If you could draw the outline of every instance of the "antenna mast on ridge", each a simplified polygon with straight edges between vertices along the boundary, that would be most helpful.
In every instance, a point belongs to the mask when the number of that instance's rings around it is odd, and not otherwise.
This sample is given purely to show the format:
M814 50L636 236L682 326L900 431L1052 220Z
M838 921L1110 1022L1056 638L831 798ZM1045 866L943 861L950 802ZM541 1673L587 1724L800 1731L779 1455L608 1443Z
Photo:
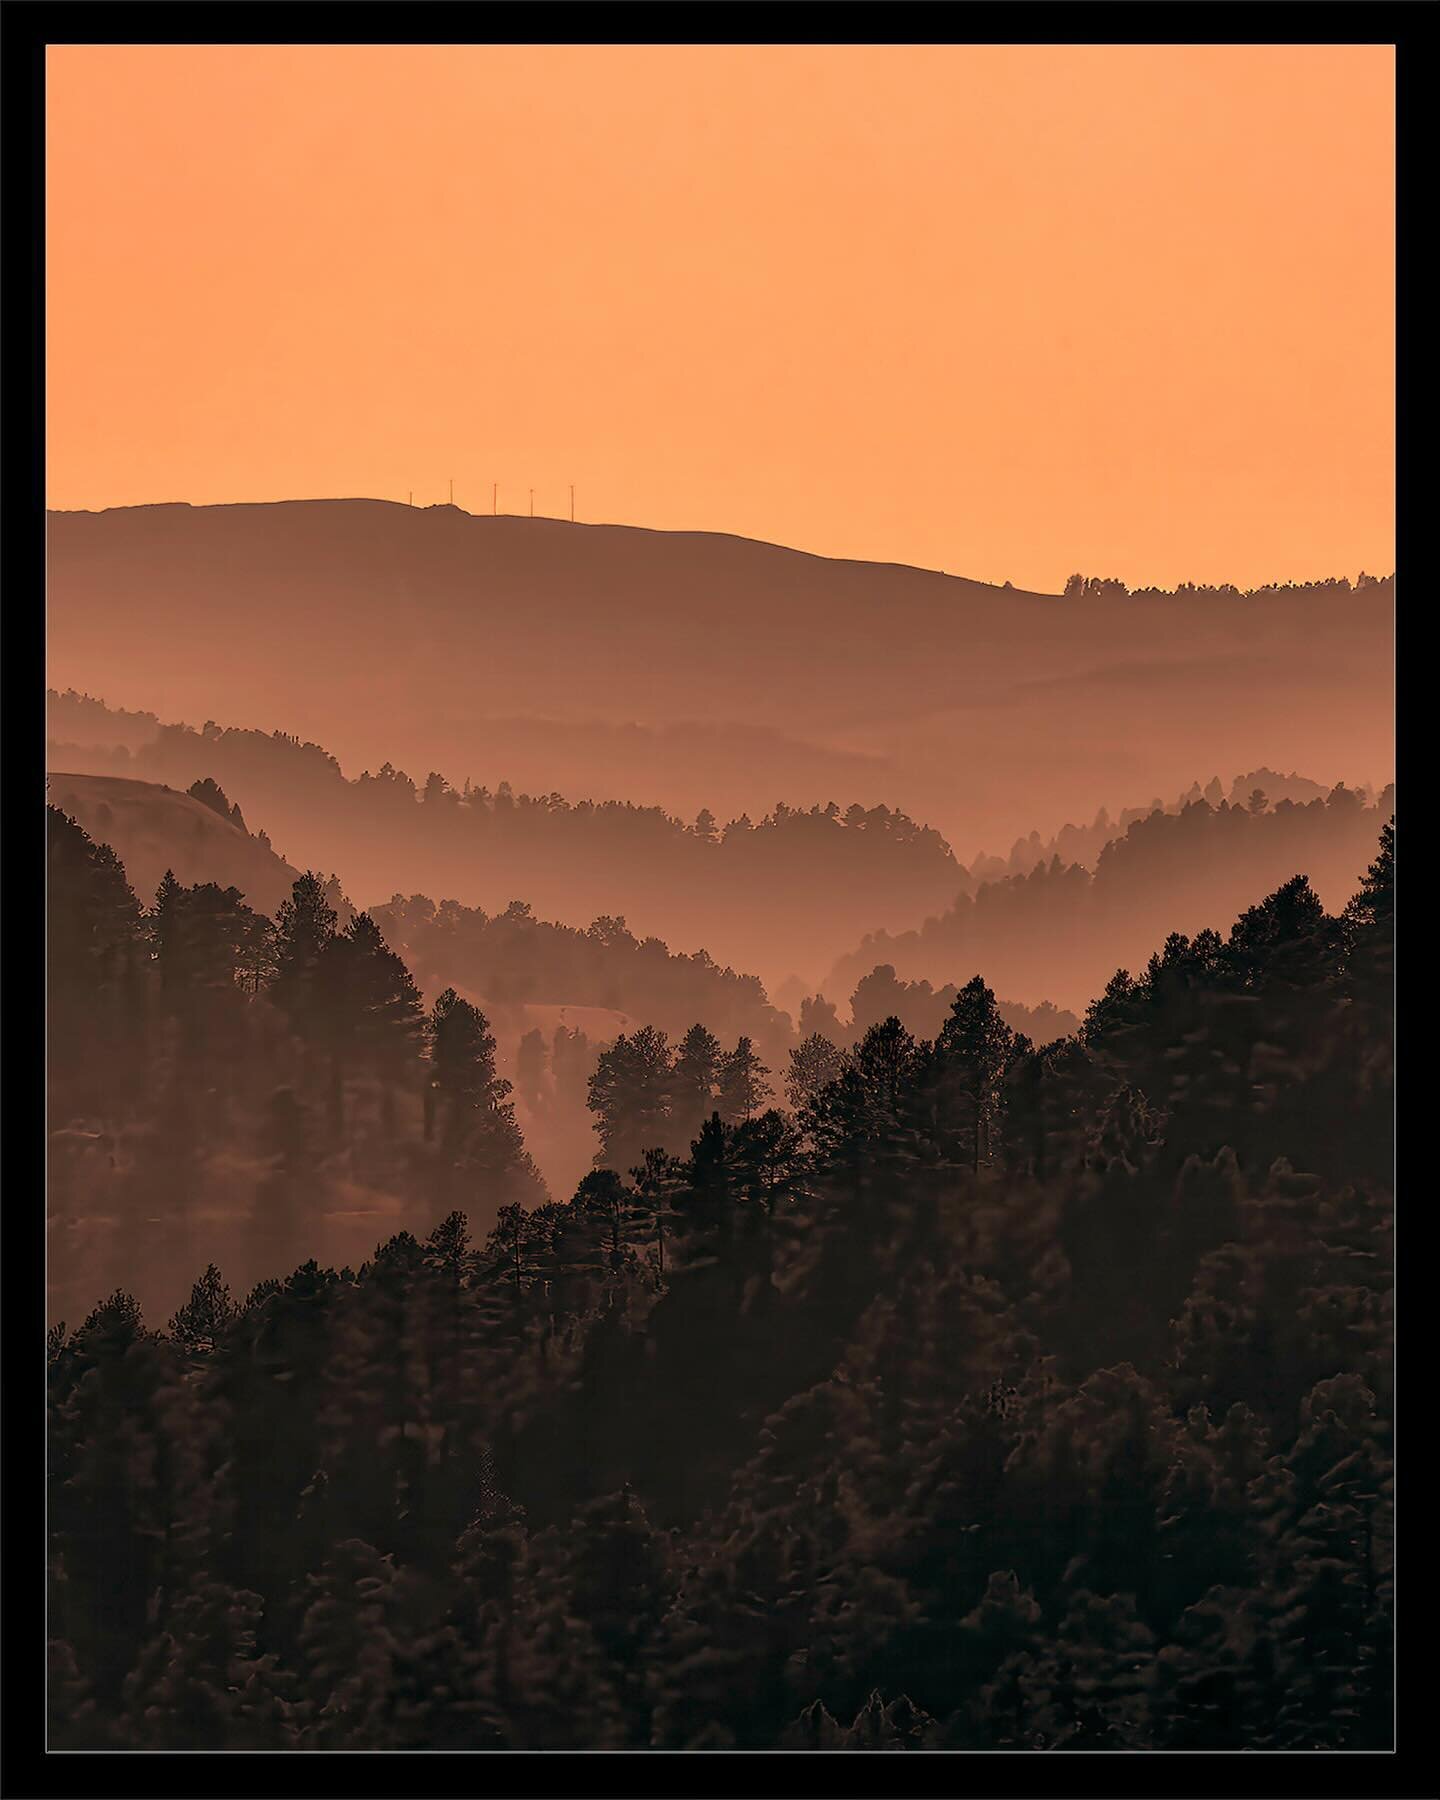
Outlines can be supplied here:
M533 503L534 497L534 491L532 487L529 491L529 515L533 520L534 514L534 507Z
M449 482L449 504L453 506L454 502L454 485L452 476Z
M498 482L492 482L492 516L498 515Z
M570 522L575 522L575 509L574 498L575 490L573 482L570 486Z

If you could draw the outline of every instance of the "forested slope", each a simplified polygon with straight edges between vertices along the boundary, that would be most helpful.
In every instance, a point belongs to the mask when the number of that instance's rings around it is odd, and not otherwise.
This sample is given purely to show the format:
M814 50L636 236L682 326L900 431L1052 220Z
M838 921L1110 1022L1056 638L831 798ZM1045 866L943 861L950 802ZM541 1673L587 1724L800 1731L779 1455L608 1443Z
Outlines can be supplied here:
M420 782L387 761L348 780L334 755L284 732L153 724L153 735L138 742L134 717L78 695L53 694L50 703L48 764L187 787L197 779L214 780L296 860L336 871L347 893L371 908L410 893L448 899L495 914L521 899L540 916L583 928L599 917L626 920L637 933L779 980L798 970L814 981L860 932L882 924L899 928L917 913L946 905L973 884L939 833L889 806L825 803L801 810L770 799L763 817L720 820L703 805L688 822L656 807L551 792L515 792L508 780L452 782L436 769Z
M1221 934L1169 935L1137 975L1113 979L1075 1037L1040 1050L1007 1029L982 978L966 983L932 1040L882 1020L850 1052L791 1063L791 1110L705 1121L687 1152L595 1171L568 1205L508 1206L486 1240L472 1239L439 1157L426 1190L433 1220L385 1239L359 1268L284 1267L241 1297L211 1268L163 1329L118 1292L51 1338L52 1730L60 1747L233 1748L1383 1748L1390 1743L1392 1581L1390 1383L1393 834L1386 826L1376 859L1338 915L1295 873ZM302 1040L324 1015L298 971L328 964L341 992L418 1023L398 973L363 930L328 936L314 907L283 920L278 993ZM495 1108L473 1022L453 1007L430 1025L431 1139L456 1144ZM127 1032L128 963L101 934L60 995L96 1025L96 1055ZM85 917L123 946L130 910L103 854L57 829L58 854L84 864ZM299 1205L315 1177L280 1154L276 1206Z
M1343 906L1356 868L1394 806L1393 785L1368 806L1359 792L1339 784L1326 797L1299 804L1285 798L1274 804L1258 789L1245 806L1194 800L1175 813L1151 812L1101 849L1093 870L1054 858L1025 874L983 882L944 911L905 933L869 933L822 983L828 995L846 993L878 964L890 964L901 977L948 983L982 970L999 990L1024 1003L1084 1008L1117 967L1136 965L1171 929L1193 933L1213 923L1224 926L1297 869L1305 871L1327 906Z

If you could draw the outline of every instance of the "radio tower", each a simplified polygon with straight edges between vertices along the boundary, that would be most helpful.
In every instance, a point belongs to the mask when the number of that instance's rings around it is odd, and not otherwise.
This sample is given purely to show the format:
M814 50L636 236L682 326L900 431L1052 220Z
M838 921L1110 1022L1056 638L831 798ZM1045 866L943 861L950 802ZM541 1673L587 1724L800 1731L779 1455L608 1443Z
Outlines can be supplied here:
M575 519L574 495L575 491L573 482L570 486L570 522L574 523Z
M529 515L533 520L534 514L534 505L533 507L534 491L532 487L529 491Z
M454 485L452 476L449 481L449 505L454 506Z
M492 516L498 515L498 482L492 482Z

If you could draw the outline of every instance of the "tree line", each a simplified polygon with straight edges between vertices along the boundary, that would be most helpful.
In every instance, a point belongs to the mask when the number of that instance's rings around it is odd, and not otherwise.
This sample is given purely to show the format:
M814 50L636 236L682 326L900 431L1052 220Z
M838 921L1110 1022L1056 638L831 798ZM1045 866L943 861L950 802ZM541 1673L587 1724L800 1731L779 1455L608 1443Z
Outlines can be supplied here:
M1272 583L1244 590L1230 583L1214 584L1179 583L1173 590L1149 585L1131 589L1120 578L1087 576L1076 572L1068 577L1063 592L1064 599L1085 601L1132 598L1142 600L1197 600L1202 602L1261 601L1274 598L1331 600L1353 595L1362 596L1370 603L1394 600L1394 573L1380 578L1361 571L1353 585L1347 575L1306 582Z

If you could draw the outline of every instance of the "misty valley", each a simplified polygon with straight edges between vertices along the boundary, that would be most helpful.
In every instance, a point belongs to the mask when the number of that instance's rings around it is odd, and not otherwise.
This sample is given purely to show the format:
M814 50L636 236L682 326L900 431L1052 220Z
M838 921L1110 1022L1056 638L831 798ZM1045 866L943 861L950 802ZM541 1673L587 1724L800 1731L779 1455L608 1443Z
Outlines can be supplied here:
M34 930L13 929L7 1074L12 1573L0 1791L21 1796L474 1792L757 1791L756 1767L819 1790L1174 1794L1244 1788L1418 1800L1435 1786L1397 1632L1429 1616L1417 1577L1396 1603L1397 806L1398 426L1401 309L1399 92L1430 94L1424 8L1369 6L1335 42L1307 41L1348 7L1286 9L1305 33L1174 42L548 42L546 30L484 44L366 31L387 9L62 6L0 5L12 280L4 670L15 783L9 917L43 858Z
M856 695L808 688L788 719L729 703L794 801L756 802L741 757L706 797L708 758L658 714L586 784L526 791L480 733L444 769L363 768L285 724L168 718L143 680L46 696L51 1737L75 1749L1353 1749L1389 1743L1392 1674L1391 1395L1394 786L1355 732L1349 779L1319 779L1232 720L1173 746L1065 822L1066 793L1001 740L1040 719L1058 756L1077 714L1014 694L999 707L977 808L965 804L975 714L956 734L943 806L930 745L952 715L944 693L860 738ZM1092 647L1127 607L1142 639L1204 612L1204 636L1279 633L1273 609L1312 607L1321 655L1344 660L1343 604L1389 605L1394 582L1143 594L1080 580L1051 603L1092 648L1045 678L1101 691ZM82 566L95 606L141 533L172 526L120 517L115 560ZM1179 632L1162 690L1215 678L1208 650ZM964 601L953 630L996 642L1008 594ZM183 590L189 552L151 546L149 597ZM396 716L398 746L446 762L415 712ZM238 658L222 685L234 706L261 706ZM524 769L545 729L509 734ZM579 718L553 727L575 761ZM857 565L837 565L837 617Z

